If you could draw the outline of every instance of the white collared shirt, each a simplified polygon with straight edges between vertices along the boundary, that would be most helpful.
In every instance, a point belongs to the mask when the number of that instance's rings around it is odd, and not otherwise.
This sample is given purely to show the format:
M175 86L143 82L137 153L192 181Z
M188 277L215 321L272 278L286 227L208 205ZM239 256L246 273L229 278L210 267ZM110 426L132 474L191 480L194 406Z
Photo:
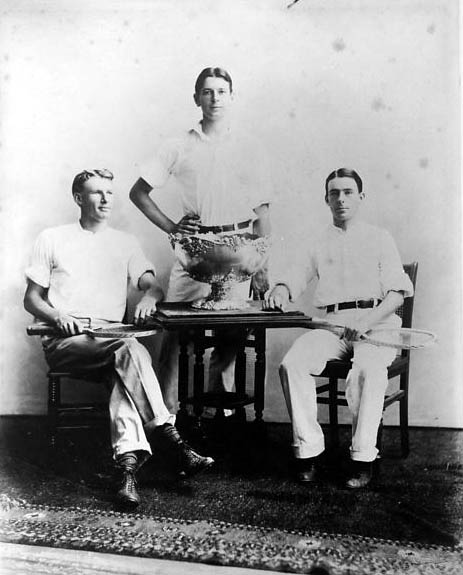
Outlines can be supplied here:
M315 278L319 278L314 297L314 306L322 308L330 304L375 298L383 299L389 291L403 291L405 297L413 296L413 286L408 276L404 271L396 245L392 237L386 230L361 222L356 222L347 231L332 225L328 226L310 249L308 258L299 265L292 266L289 270L273 271L272 284L281 283L288 286L293 301L306 289L308 283Z
M95 233L83 229L79 222L47 229L38 236L33 249L29 265L25 272L26 277L48 290L48 299L51 305L62 312L78 317L87 317L112 321L122 321L126 309L128 281L137 288L139 278L147 271L155 272L154 266L146 259L136 238L130 234L107 227L103 230Z
M220 138L211 138L204 134L200 123L183 137L166 141L156 155L141 168L140 176L153 188L163 187L171 174L175 177L180 187L181 201L184 214L199 214L203 226L222 225L257 219L253 209L271 201L271 180L266 157L261 146L257 140L249 136L229 131Z

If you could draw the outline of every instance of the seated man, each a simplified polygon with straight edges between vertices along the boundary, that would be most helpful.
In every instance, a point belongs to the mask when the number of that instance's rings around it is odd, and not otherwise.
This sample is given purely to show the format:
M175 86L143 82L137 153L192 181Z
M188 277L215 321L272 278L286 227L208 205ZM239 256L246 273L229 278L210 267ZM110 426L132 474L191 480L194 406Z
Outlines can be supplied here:
M107 169L80 172L75 178L72 187L73 198L80 209L80 220L75 223L47 229L40 234L36 242L30 264L26 271L28 283L24 301L25 309L39 319L55 325L60 336L44 336L42 341L46 359L51 369L59 370L90 370L107 365L112 368L113 387L109 403L111 438L114 457L122 478L117 494L118 503L132 507L138 506L140 500L136 487L135 473L151 453L151 440L155 438L178 454L179 471L192 474L213 464L212 458L200 456L182 441L174 425L175 418L164 405L159 385L151 364L151 358L146 348L134 339L108 339L94 338L82 333L84 325L79 318L90 317L93 325L122 321L126 309L128 280L144 294L135 309L134 322L141 324L155 311L157 302L164 296L155 276L154 267L145 257L135 237L108 227L108 222L113 204L112 175Z
M377 347L358 340L359 336L375 327L400 327L401 319L394 313L402 305L404 297L413 295L413 285L403 269L395 243L387 231L359 221L358 210L364 198L362 180L355 170L342 168L331 173L325 183L325 200L332 213L333 222L310 250L309 259L300 267L276 273L271 291L267 292L264 307L268 309L284 309L289 301L297 298L313 278L319 278L314 298L314 306L327 311L327 321L345 326L342 338L326 330L309 331L296 340L280 365L280 378L292 423L294 452L300 481L309 482L316 480L317 458L324 450L324 436L317 419L317 402L314 376L321 374L329 360L340 359L352 354L352 366L346 382L346 398L353 416L351 449L352 470L346 485L350 488L366 487L372 477L372 464L378 453L376 446L377 431L382 417L384 395L388 384L387 369L394 359L397 350L385 347Z

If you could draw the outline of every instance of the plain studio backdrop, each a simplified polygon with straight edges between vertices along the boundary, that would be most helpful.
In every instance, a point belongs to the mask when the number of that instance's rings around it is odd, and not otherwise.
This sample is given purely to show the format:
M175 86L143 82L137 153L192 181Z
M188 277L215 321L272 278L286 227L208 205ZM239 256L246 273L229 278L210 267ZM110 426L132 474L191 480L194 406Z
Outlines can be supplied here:
M331 219L323 198L327 173L341 166L355 167L363 177L366 193L363 218L388 229L397 243L403 262L419 261L414 327L435 331L439 341L433 348L412 353L410 421L413 426L462 427L463 403L461 380L460 191L459 151L458 2L446 0L300 0L288 9L286 0L208 0L107 2L2 0L0 4L1 160L0 184L2 195L2 347L1 414L38 414L46 412L45 364L38 339L26 337L25 328L32 318L21 307L25 284L23 273L32 243L39 232L46 227L76 221L78 212L71 196L71 180L81 169L105 167L115 172L116 202L111 225L137 235L147 255L155 262L162 283L165 287L173 256L166 236L147 221L128 199L128 191L138 176L139 165L151 157L161 139L188 129L201 118L192 98L195 77L204 66L222 66L230 72L235 86L234 122L259 137L268 151L274 185L272 211L275 240L289 260L310 245L310 238ZM277 373L278 363L300 330L273 330L269 333L267 386L265 418L270 421L288 421ZM161 205L174 219L180 216L173 182L159 197ZM293 306L313 314L310 290ZM396 412L387 415L386 423L397 423Z

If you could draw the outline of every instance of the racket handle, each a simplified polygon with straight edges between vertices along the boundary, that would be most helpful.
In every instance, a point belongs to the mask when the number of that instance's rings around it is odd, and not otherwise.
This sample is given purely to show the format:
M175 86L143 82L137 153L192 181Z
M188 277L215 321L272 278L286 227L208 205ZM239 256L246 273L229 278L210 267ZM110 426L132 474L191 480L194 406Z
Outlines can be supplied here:
M38 324L33 324L27 327L26 330L27 335L34 336L51 335L65 337L60 330L56 327L52 325L44 323L36 323ZM93 331L87 327L82 330L82 334L93 335Z
M27 335L35 336L38 335L55 335L59 333L56 327L49 324L40 323L30 325L26 329Z

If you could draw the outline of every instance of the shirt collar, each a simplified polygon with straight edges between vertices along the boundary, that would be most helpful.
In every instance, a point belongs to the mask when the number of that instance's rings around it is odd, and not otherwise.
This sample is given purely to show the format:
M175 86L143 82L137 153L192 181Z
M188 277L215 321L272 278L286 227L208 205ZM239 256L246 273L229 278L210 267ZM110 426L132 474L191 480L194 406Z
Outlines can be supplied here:
M207 141L211 139L202 131L202 121L200 121L190 130L190 134L194 134L195 136L199 137L200 140Z
M76 225L78 232L82 234L94 236L94 235L98 234L98 235L106 233L109 229L109 226L105 226L101 231L95 232L90 231L83 228L80 222L80 220L77 220Z
M190 134L193 134L197 136L202 141L206 142L210 142L212 140L211 139L208 135L203 132L202 127L202 120L201 120L190 130ZM230 138L231 130L230 126L229 126L226 132L221 140Z
M346 234L351 233L362 227L362 223L361 220L357 219L350 226L348 230L344 230L333 223L329 224L329 229L335 233L342 234Z

